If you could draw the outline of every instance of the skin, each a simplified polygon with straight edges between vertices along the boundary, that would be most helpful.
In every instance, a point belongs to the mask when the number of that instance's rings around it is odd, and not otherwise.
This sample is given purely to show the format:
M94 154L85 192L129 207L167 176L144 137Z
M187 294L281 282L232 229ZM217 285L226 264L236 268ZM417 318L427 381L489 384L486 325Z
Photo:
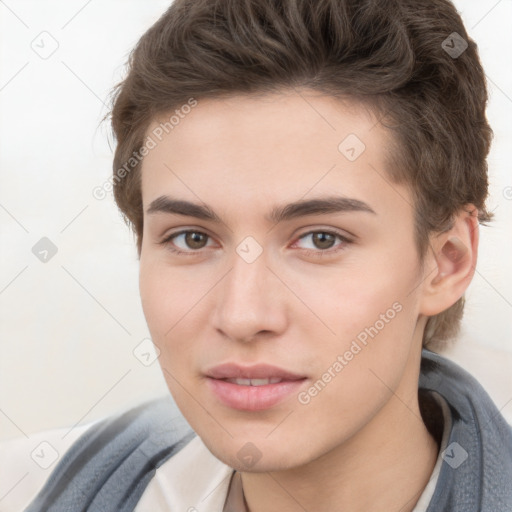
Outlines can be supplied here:
M344 102L306 90L254 96L241 95L201 101L144 159L142 170L144 225L140 262L140 289L143 308L167 384L184 417L218 459L241 472L245 497L250 512L361 510L411 511L430 478L439 449L422 422L418 406L417 387L423 332L427 316L445 310L463 294L474 272L478 234L476 213L459 212L451 230L431 238L431 249L421 267L414 239L412 196L406 186L392 183L387 176L386 159L391 136L368 110L348 100ZM397 302L402 308L307 405L300 402L295 393L279 404L265 411L239 411L222 404L206 385L205 371L217 364L233 362L246 365L265 362L308 377L300 391L307 391L350 347L357 335L372 325ZM375 213L356 211L316 214L274 223L264 218L277 205L334 195L364 201ZM150 203L162 195L207 205L222 219L218 222L163 212L147 213ZM355 161L349 161L337 148L348 134L355 134L367 147ZM255 239L263 251L256 260L248 264L235 250L248 235ZM250 467L236 454L249 442L257 448L260 458ZM184 229L206 234L198 238L168 237ZM351 242L333 237L321 242L324 231L340 234ZM156 118L147 133L159 124ZM172 247L188 254L172 253Z

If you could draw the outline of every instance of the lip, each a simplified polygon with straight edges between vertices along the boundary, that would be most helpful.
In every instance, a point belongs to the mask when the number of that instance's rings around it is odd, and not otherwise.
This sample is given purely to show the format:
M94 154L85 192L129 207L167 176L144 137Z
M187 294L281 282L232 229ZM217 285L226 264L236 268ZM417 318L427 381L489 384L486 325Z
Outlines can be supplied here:
M302 387L307 377L296 374L278 367L262 364L251 366L242 366L232 363L227 363L212 368L206 372L208 386L217 399L225 405L233 409L249 411L259 411L271 408L284 400L293 393L297 393L299 388ZM261 379L272 377L282 378L282 382L257 386L240 385L222 380L236 378Z
M259 379L275 377L285 380L292 381L306 378L305 376L296 374L276 366L264 364L260 364L249 366L245 366L234 363L226 363L214 367L206 371L205 374L209 377L216 379L239 378Z

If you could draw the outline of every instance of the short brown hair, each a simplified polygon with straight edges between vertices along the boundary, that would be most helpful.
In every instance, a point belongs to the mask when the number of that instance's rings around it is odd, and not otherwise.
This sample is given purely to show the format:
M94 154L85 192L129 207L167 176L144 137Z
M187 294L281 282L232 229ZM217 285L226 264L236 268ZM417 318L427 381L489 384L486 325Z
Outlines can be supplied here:
M117 144L113 164L115 201L136 235L139 256L142 242L143 217L139 160L132 157L143 146L149 125L156 118L191 101L237 94L258 94L288 88L306 88L337 97L348 97L369 105L380 117L380 122L395 134L394 165L389 174L392 182L408 184L414 199L416 245L422 262L428 246L430 234L448 230L455 213L469 203L478 207L479 222L485 223L492 218L485 205L488 192L487 157L492 136L485 114L487 95L485 77L474 42L469 38L460 17L452 3L447 0L176 0L140 40L129 56L127 77L113 89L111 120ZM464 301L463 297L451 307L428 320L422 344L431 349L438 349L458 333Z

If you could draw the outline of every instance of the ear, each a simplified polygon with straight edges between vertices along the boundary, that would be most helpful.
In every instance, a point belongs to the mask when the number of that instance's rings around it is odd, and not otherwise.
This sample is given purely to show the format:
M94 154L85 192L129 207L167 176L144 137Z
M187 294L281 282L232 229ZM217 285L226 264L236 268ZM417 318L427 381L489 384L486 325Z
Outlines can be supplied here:
M447 309L457 301L462 296L472 280L475 271L477 260L479 233L478 210L474 205L468 203L454 218L452 227L447 231L432 237L430 243L430 249L425 261L425 277L423 283L423 292L420 304L420 313L426 316L432 316L438 314Z

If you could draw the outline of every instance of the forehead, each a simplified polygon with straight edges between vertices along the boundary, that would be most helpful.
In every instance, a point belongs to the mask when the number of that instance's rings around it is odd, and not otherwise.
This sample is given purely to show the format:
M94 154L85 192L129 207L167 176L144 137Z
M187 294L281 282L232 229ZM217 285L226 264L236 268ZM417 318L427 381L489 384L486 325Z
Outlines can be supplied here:
M153 120L145 136L153 138L156 146L144 157L142 168L142 188L144 206L163 193L178 194L192 200L226 199L252 202L255 207L257 198L278 199L295 199L321 192L337 193L355 198L382 196L391 136L378 122L376 115L369 108L348 99L341 100L310 91L287 92L261 95L240 95L217 99L198 100L193 108L163 114ZM396 200L396 191L388 190L390 201Z

